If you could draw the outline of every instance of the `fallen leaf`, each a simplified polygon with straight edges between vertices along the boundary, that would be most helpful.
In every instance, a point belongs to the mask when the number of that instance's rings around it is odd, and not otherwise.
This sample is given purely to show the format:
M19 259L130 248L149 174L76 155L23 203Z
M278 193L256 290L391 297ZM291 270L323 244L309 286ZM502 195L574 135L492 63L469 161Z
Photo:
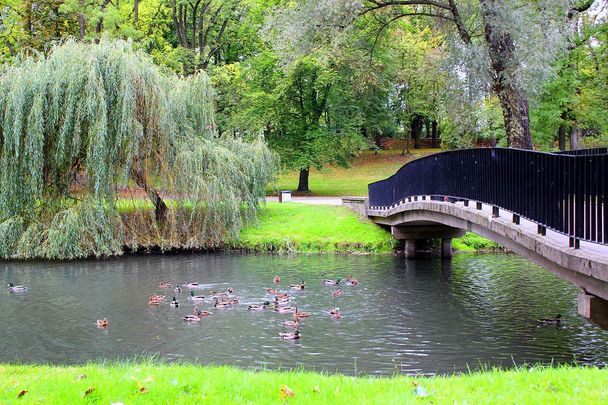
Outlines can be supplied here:
M85 391L84 396L86 396L94 392L96 388L90 387Z
M143 386L139 388L139 392L141 393L145 393L149 391L149 389L145 387L143 387Z
M291 397L295 396L295 394L288 386L284 385L280 388L279 398L280 400L284 400L287 397Z
M20 398L24 396L28 391L26 390L21 390L18 394L17 398Z

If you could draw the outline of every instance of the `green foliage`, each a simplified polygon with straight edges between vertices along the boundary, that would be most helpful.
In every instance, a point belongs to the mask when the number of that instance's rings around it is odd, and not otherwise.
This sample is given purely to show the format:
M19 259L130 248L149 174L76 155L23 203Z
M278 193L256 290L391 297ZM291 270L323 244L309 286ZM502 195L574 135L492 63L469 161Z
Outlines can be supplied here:
M471 232L467 232L464 236L460 238L456 238L452 240L452 245L455 250L468 252L475 251L493 251L503 249L500 245L494 242Z
M19 58L14 65L5 67L0 76L0 215L5 243L3 256L13 256L20 251L24 257L68 258L110 255L120 253L123 242L120 220L116 215L114 203L118 186L132 180L145 190L157 206L155 186L177 197L176 211L188 204L192 207L188 215L172 215L172 228L191 233L189 245L201 247L208 243L215 244L228 235L238 233L244 219L254 219L258 202L264 195L264 186L272 176L277 161L260 138L249 143L239 139L217 138L213 110L213 94L208 77L202 73L183 79L163 72L142 52L133 51L130 43L102 38L98 45L69 41L52 49L47 57ZM27 228L42 243L34 251L24 244L14 247L15 229ZM24 219L25 225L17 228L13 223L16 217Z

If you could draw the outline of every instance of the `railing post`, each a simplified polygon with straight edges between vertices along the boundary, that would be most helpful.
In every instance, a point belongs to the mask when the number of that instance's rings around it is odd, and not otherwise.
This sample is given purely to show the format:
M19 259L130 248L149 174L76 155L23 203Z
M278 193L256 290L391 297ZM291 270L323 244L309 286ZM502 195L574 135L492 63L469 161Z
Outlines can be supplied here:
M543 236L546 236L546 227L540 224L538 224L537 227L537 233Z
M569 247L576 249L580 249L580 239L573 237L569 237Z
M520 216L516 214L513 214L513 218L512 222L517 225L521 224L520 223Z
M482 203L480 202L476 202L476 209L478 210L482 210Z
M492 209L492 216L493 218L497 218L500 217L499 212L499 207L495 206L493 206Z
M464 206L467 207L469 206L469 200L464 200Z

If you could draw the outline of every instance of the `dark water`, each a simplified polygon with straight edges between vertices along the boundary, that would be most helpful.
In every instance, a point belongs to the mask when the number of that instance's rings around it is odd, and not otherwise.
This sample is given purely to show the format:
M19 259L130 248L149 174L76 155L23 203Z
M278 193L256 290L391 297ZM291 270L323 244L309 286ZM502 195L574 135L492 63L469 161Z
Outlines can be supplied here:
M30 292L23 295L8 294L6 287L0 293L0 362L24 362L79 363L94 359L134 358L139 355L157 354L165 360L235 365L250 368L284 369L297 367L350 374L441 373L477 368L481 365L510 366L525 363L579 363L602 365L608 364L608 332L600 330L576 315L577 289L546 271L514 255L458 255L450 262L433 259L405 262L403 258L363 256L317 255L286 256L253 255L194 255L136 256L112 260L62 263L4 263L0 265L0 280L3 285L12 282L30 286ZM213 313L198 325L184 324L181 316L191 313L194 306L183 293L178 297L182 307L175 309L166 304L150 308L147 303L149 294L162 292L156 287L162 281L175 284L196 281L210 285L198 293L206 295L213 286L219 291L233 286L242 304L232 309L212 310L208 301L201 305ZM282 287L305 279L306 290L291 293L300 310L312 312L312 317L302 321L300 341L283 341L277 335L284 330L280 322L291 317L269 311L257 313L248 312L246 303L265 301L265 287L273 287L272 278L276 273L282 277ZM330 294L334 287L322 286L321 279L345 277L350 273L362 282L356 287L342 287L345 296L333 299ZM565 316L564 327L538 327L536 318L555 316L558 312ZM327 312L334 306L339 306L343 316L339 321L332 320ZM95 320L106 316L110 322L109 330L96 329Z

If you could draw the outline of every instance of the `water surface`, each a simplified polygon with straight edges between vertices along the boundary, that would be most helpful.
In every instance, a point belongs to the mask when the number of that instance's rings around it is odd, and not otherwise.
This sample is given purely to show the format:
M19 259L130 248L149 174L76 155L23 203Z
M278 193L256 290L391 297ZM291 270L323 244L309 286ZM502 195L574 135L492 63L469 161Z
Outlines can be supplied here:
M474 369L482 365L512 366L527 363L573 363L604 365L608 363L608 333L590 324L576 314L577 289L548 272L515 255L459 255L448 261L433 259L406 261L402 258L382 256L189 254L134 256L102 261L0 263L0 279L4 285L12 282L30 286L29 293L22 295L9 294L5 288L0 293L0 362L43 362L70 364L102 359L131 358L140 355L157 355L165 360L234 365L247 368L286 369L301 368L351 374L442 373ZM233 309L213 310L209 300L199 306L212 312L212 316L195 325L185 324L181 316L191 313L194 307L184 293L178 296L181 306L176 310L167 303L154 308L147 305L149 294L162 292L158 288L159 282L184 283L193 281L209 285L198 293L208 295L211 288L222 290L232 286L241 303ZM304 292L289 292L300 310L312 312L312 317L302 321L300 341L282 341L277 334L285 330L280 323L291 316L266 311L258 313L248 312L246 304L268 300L264 288L273 287L272 279L275 274L281 275L283 289L288 283L307 282ZM356 287L343 286L344 297L332 298L330 293L336 288L322 285L322 278L343 278L351 274L362 282ZM539 327L536 318L551 317L558 313L566 317L563 327ZM110 322L109 330L98 330L94 321L107 316ZM327 314L333 306L339 306L343 317L337 322Z

